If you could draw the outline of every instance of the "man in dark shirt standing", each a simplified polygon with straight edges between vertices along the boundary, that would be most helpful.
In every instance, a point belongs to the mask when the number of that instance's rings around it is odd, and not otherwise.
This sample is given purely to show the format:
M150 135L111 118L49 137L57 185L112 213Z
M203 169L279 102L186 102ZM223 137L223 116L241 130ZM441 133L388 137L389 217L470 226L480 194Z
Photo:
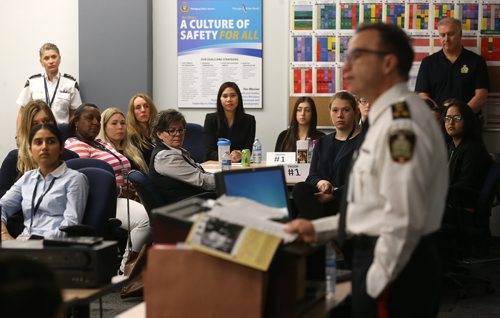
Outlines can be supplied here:
M458 19L446 17L438 22L438 31L443 49L423 59L418 73L415 90L422 97L426 96L432 98L439 106L443 106L443 102L449 98L455 98L466 102L472 109L475 113L479 113L486 104L488 95L489 81L486 63L484 58L467 49L463 48L461 41L462 34L461 23Z

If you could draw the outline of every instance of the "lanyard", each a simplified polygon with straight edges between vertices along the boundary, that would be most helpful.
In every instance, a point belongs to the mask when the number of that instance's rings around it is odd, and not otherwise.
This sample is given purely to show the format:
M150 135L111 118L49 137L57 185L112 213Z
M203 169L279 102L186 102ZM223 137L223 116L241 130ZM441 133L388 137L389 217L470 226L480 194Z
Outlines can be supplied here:
M31 216L30 227L29 232L31 233L32 226L34 218L45 195L49 192L57 178L55 177L54 177L46 190L39 198L35 206L34 203L37 191L38 185L38 179L37 177L37 182L34 189L31 204Z
M115 157L118 161L121 167L121 173L123 178L126 179L127 179L128 169L125 168L125 166L119 156L103 145L95 141L94 140L92 144L89 145L99 150L104 151L110 154Z
M58 80L52 96L52 98L53 99L49 100L49 94L48 89L47 82L44 76L44 86L45 90L46 102L49 106L50 107L51 107L55 98L55 94L56 95L60 80L61 77L59 73L59 75Z

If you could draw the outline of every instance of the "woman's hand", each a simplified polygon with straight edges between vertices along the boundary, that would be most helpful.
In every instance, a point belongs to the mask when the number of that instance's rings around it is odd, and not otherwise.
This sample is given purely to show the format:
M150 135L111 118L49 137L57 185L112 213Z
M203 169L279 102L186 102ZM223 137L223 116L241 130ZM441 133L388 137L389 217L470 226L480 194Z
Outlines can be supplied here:
M240 162L241 161L242 155L241 151L237 150L233 150L230 155L231 157L231 161L234 163Z
M2 241L7 240L14 240L14 239L9 233L5 224L3 222L1 225L1 239Z
M320 180L316 185L319 191L319 192L323 193L328 194L333 192L333 186L329 181L325 180Z
M121 185L119 189L119 193L118 197L125 198L129 197L128 198L133 200L137 200L138 199L138 195L133 185L133 184L128 183L130 184L125 184Z

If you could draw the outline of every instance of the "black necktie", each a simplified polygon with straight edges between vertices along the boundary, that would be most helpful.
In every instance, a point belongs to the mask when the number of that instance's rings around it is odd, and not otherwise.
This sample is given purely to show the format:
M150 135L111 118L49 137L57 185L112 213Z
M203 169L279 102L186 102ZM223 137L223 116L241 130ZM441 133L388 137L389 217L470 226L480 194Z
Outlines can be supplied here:
M346 235L346 215L348 203L347 202L347 197L349 190L349 183L351 171L354 164L358 156L359 150L363 142L369 127L368 120L363 125L361 131L361 135L358 144L353 153L352 159L348 169L347 178L342 195L340 203L339 212L340 214L338 231L337 242L341 247L345 241Z

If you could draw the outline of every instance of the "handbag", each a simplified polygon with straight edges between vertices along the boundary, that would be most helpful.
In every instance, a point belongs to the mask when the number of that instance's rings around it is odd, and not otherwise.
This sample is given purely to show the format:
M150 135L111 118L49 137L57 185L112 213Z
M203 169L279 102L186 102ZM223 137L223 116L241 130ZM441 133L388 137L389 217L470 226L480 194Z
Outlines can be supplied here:
M121 290L120 295L122 299L132 297L143 297L143 270L146 264L146 259L148 246L144 245L139 252L131 251L129 253L125 264L124 273L125 276L128 276L128 282L123 286Z

